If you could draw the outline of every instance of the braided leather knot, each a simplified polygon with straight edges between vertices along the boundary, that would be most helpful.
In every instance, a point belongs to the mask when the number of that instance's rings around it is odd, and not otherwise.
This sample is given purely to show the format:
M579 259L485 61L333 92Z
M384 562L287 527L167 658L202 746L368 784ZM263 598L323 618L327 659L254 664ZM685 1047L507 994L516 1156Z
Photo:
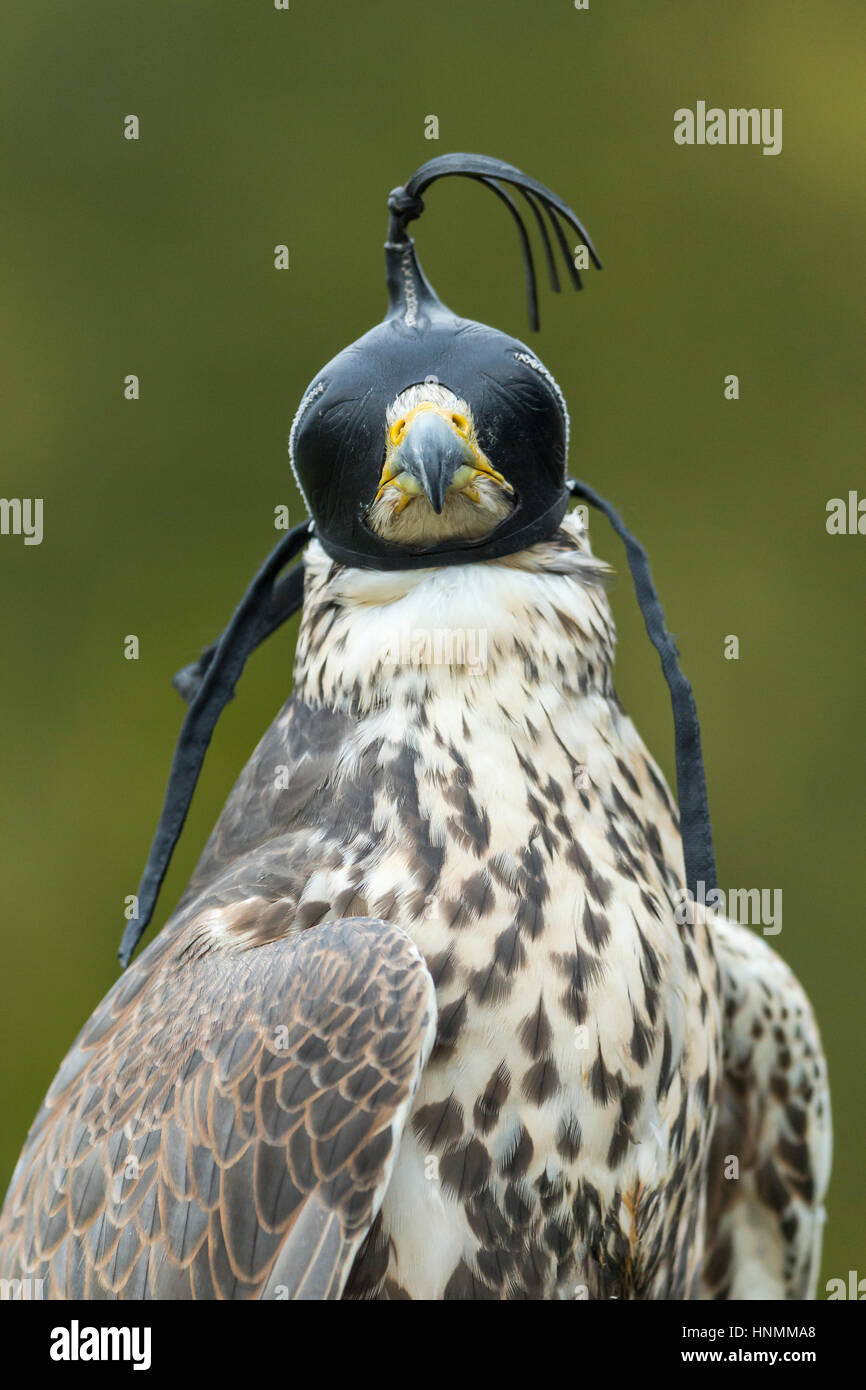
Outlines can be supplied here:
M399 186L391 191L388 200L388 210L403 223L419 218L424 210L424 202L420 195L410 195L404 186Z

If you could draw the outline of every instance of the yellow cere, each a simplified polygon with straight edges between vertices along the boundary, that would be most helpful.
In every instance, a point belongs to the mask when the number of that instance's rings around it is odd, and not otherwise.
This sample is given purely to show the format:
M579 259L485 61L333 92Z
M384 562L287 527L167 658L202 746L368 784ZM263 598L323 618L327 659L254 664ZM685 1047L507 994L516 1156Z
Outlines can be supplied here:
M467 418L460 413L443 411L439 406L423 401L392 424L388 432L389 442L395 450L404 438L411 422L418 414L426 412L436 413L446 419L463 439L468 440L476 462L474 466L464 465L458 469L448 492L461 491L475 503L480 503L480 495L472 483L480 476L487 476L510 492L514 491L502 475L494 469L480 451L475 442L470 440L471 427ZM395 514L399 514L412 498L423 491L419 482L409 474L402 471L392 472L390 459L385 461L375 500L378 501L387 486L393 486L405 494L395 505Z

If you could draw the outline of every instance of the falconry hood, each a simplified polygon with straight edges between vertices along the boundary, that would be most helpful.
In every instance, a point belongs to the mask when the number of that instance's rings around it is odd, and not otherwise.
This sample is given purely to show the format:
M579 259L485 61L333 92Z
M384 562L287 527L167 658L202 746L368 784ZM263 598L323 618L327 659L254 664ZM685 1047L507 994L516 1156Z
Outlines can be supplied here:
M406 225L424 212L423 192L436 180L451 174L469 177L495 192L515 219L524 256L531 327L538 328L536 275L529 240L517 203L507 187L518 190L533 215L542 240L553 289L560 290L555 253L562 253L566 271L578 289L581 283L567 234L578 237L596 266L600 264L586 232L575 214L551 191L502 161L479 155L455 154L432 159L390 194L386 262L388 310L384 321L345 349L317 374L304 396L291 435L290 450L294 472L313 519L317 538L333 559L352 566L403 569L495 559L550 537L560 523L570 501L566 481L568 417L563 395L550 373L524 343L492 327L459 317L441 302L422 270ZM469 407L481 454L507 481L514 502L508 515L486 535L475 539L413 547L387 540L373 530L366 516L382 477L384 441L383 426L390 405L410 387L441 386ZM447 428L427 417L427 437L418 448L448 450ZM454 464L460 464L459 441L454 452Z
M601 265L588 236L574 212L549 189L505 162L482 155L451 154L428 161L390 195L386 260L388 308L384 321L337 355L313 379L294 418L289 445L292 466L310 515L286 534L262 566L219 640L176 676L174 684L189 705L173 761L163 808L136 900L138 912L127 922L119 954L125 966L149 921L176 842L180 835L213 730L251 652L301 606L304 563L279 576L314 535L337 563L369 569L411 569L492 561L548 539L557 529L573 496L602 511L623 541L647 631L658 652L671 695L675 730L678 795L687 887L715 888L716 877L697 711L651 577L648 556L609 503L585 483L567 476L569 422L564 398L552 375L525 344L496 329L459 317L443 305L423 273L406 226L424 212L423 192L438 178L456 174L480 182L501 200L517 226L523 258L531 328L539 328L536 274L529 237L515 191L529 210L543 249L552 288L558 292L557 252L574 287L582 288L572 244L575 235L596 267ZM411 499L423 491L437 514L455 490L477 502L479 482L496 493L501 508L485 533L427 544L408 538L404 544L374 528L372 513L382 493L398 487ZM392 513L398 515L404 499L397 494Z

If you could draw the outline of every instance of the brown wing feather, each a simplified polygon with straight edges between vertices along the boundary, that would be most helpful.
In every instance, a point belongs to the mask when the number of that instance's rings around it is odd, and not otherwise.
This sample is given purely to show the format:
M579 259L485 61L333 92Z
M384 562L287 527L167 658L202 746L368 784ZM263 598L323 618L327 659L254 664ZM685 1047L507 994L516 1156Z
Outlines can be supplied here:
M0 1218L0 1276L42 1278L47 1298L247 1299L256 1297L339 1298L356 1251L382 1203L403 1125L435 1031L435 990L422 959L404 931L376 918L339 920L246 950L216 944L190 952L187 932L160 936L106 996L70 1051L30 1132ZM219 912L205 898L198 912Z
M184 908L231 863L268 843L276 836L292 831L301 826L314 827L322 822L322 808L328 806L327 788L338 769L340 752L354 724L348 716L323 708L314 709L291 696L261 739L239 777L210 836L179 907Z

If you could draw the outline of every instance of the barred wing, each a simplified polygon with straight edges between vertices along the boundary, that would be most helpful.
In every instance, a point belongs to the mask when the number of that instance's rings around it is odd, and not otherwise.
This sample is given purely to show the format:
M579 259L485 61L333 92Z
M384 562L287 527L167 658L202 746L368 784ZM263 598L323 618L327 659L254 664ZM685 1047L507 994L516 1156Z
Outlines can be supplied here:
M68 1055L30 1132L0 1218L0 1277L43 1278L45 1296L56 1299L337 1299L387 1188L404 1124L434 1037L436 1011L434 982L406 933L379 918L345 918L251 948L195 947L194 917L180 937L163 933L122 976L91 1018ZM199 913L221 912L204 897Z
M818 1029L808 999L793 973L759 936L741 926L717 919L714 924L724 1003L724 1057L718 1120L710 1164L707 1245L703 1297L734 1300L813 1299L818 1275L824 1218L824 1200L830 1176L832 1143L830 1103L826 1064Z

